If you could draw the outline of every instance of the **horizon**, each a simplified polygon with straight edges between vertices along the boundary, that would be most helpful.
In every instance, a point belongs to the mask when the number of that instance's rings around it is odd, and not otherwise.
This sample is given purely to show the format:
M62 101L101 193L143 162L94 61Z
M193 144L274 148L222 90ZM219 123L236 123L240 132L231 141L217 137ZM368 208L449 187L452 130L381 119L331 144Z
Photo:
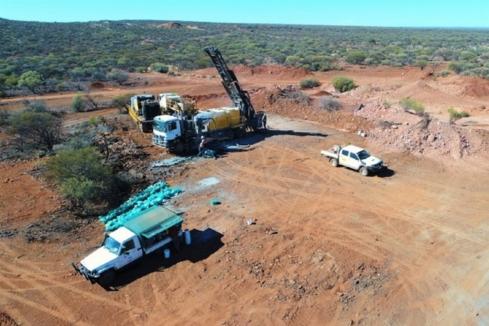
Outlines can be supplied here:
M414 0L406 4L395 3L385 0L379 0L367 3L360 0L351 0L348 4L338 3L324 3L317 1L308 1L304 4L294 0L273 0L263 3L256 0L233 2L233 10L228 10L230 1L215 0L211 4L193 0L180 1L174 0L159 1L149 0L135 2L129 1L119 2L112 0L103 1L87 0L82 3L65 2L60 0L46 0L42 2L31 0L4 0L2 18L9 20L31 22L62 23L77 23L103 21L167 21L205 23L310 26L372 27L376 28L425 28L458 29L489 29L489 23L484 13L489 12L489 3L479 0L454 1L449 3L435 0L427 1Z
M12 19L4 17L0 17L0 20L4 20L16 22L33 23L60 24L90 23L105 22L154 22L192 24L190 23L205 24L227 24L231 25L235 24L240 25L258 25L281 26L288 26L299 27L303 26L308 27L333 27L356 28L400 29L429 29L434 30L438 29L443 30L489 30L489 26L471 26L467 27L463 26L391 26L369 25L342 25L320 24L310 24L288 23L260 23L238 22L201 21L194 20L162 19L104 19L80 21L51 21L29 20L22 20Z

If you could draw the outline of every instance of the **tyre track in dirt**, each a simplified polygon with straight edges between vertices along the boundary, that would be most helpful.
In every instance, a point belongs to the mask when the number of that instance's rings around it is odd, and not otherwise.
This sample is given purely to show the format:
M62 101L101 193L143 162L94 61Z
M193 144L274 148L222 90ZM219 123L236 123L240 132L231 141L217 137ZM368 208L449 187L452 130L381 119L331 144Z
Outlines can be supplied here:
M414 197L398 196L391 186L377 189L366 198L355 196L352 200L360 207L368 207L372 215L360 214L361 222L355 222L351 225L343 222L339 224L339 218L318 228L318 233L339 246L375 260L389 259L397 271L398 276L393 286L399 286L405 299L415 301L424 298L428 300L433 297L430 292L444 291L445 283L452 284L461 283L458 275L444 272L447 263L442 260L433 261L432 254L453 251L462 242L466 242L468 246L480 246L487 242L483 237L484 232L476 232L466 228L464 224L456 225L450 224L439 215L444 208L444 197L439 195L445 193L448 199L455 196L455 192L447 193L445 187L438 182L426 179L410 180L410 176L402 175L400 180L406 189L416 189ZM272 220L286 212L292 212L299 207L304 207L304 202L314 202L313 207L308 207L307 211L316 211L335 200L325 199L330 191L325 185L334 182L347 188L364 187L348 170L338 170L334 173L319 160L312 158L303 164L314 178L304 173L304 179L293 177L286 172L293 167L286 163L282 155L278 165L273 165L274 169L273 173L265 174L256 170L248 157L227 160L226 170L217 171L222 177L232 180L239 180L247 186L258 189L272 200L287 207L273 213ZM455 237L450 246L433 246L427 238L416 250L406 245L414 235L421 234L426 230L439 241ZM290 160L301 155L300 151L271 146L267 143L262 149L270 155L288 152ZM387 185L393 183L368 177L367 182L376 185ZM431 270L427 275L419 272L429 261L432 266ZM262 154L260 164L267 166L266 156ZM316 173L320 168L324 169L327 176ZM466 306L470 306L470 300L461 298ZM432 210L429 218L425 217L428 209ZM294 218L290 216L288 223L294 224ZM288 197L295 196L290 202L284 199ZM334 196L343 195L336 190ZM406 227L399 229L399 222ZM409 309L418 309L413 304ZM295 227L300 227L301 223L297 222ZM413 201L416 207L413 212ZM386 215L386 210L392 213ZM382 240L376 241L376 236ZM486 282L482 281L482 288Z
M86 299L90 302L96 301L102 303L107 306L118 309L122 311L141 313L143 309L133 305L132 306L121 303L117 301L108 299L106 296L98 295L88 291L80 289L63 281L57 281L56 278L52 278L45 274L42 269L29 267L30 265L26 262L9 265L0 260L0 266L3 270L8 266L12 266L17 272L31 274L34 280L30 280L31 286L35 289L37 285L41 287L48 285L50 290L56 289L57 288L69 291ZM57 301L56 294L49 294L50 300ZM4 244L0 242L1 247L9 251L8 247ZM64 303L58 303L63 307ZM39 303L31 303L35 305ZM46 295L45 290L44 293ZM68 307L68 311L70 311Z

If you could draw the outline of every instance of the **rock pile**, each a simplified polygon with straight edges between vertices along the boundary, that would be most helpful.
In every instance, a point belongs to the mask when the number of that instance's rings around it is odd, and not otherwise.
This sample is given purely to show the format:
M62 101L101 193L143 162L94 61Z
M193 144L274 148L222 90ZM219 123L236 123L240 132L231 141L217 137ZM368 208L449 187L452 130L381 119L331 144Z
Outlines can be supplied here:
M388 108L378 102L372 102L364 105L361 109L356 111L354 114L376 122L376 127L370 130L368 134L368 138L376 143L384 146L389 149L399 151L408 151L416 154L437 155L447 155L455 158L459 158L477 153L481 150L482 142L480 135L477 131L467 129L433 118L426 114L416 115L409 113L398 107L392 107Z

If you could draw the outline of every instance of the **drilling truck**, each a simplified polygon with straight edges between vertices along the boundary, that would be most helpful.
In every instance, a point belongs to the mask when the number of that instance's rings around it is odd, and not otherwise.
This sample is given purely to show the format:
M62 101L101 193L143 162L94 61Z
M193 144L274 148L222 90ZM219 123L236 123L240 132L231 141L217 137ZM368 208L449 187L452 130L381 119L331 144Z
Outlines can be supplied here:
M131 96L130 102L130 106L128 110L130 117L134 120L138 127L142 132L152 132L153 121L154 117L160 115L161 111L160 105L156 99L154 95L144 94L139 95Z
M226 107L211 109L192 114L185 114L161 115L154 118L153 127L153 143L158 146L166 148L170 152L178 154L195 152L204 137L208 142L242 137L248 131L266 130L266 116L264 112L255 110L252 104L248 93L242 89L233 71L229 69L219 50L214 47L208 47L203 50L208 54L216 68L222 80L222 84L233 103L234 107Z

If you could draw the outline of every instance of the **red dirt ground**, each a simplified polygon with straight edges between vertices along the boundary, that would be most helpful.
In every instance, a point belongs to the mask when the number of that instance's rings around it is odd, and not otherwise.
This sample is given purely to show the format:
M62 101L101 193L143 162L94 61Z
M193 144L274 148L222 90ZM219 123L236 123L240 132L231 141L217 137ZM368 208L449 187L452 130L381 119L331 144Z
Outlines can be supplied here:
M458 161L420 156L386 150L357 135L327 126L350 130L361 122L342 112L328 117L323 113L310 114L304 122L303 111L282 109L269 117L271 136L253 145L246 151L230 153L217 160L202 160L189 163L189 168L169 181L185 188L185 192L170 203L186 212L186 227L203 231L209 228L221 234L223 246L212 250L199 259L182 258L180 262L135 278L117 291L109 292L96 285L91 285L71 270L70 262L79 260L101 242L103 236L101 226L96 222L80 230L76 240L67 235L58 242L28 244L22 237L0 238L0 318L26 325L113 324L217 324L232 325L295 324L489 324L488 295L489 291L488 210L489 178L486 159L479 157L468 157ZM431 93L455 88L454 82L465 78L456 76L427 81L425 73L413 68L388 68L362 69L354 67L345 71L314 74L324 83L320 89L331 92L329 81L337 75L351 76L360 86L358 90L338 96L349 108L372 99L395 99L419 88ZM0 187L0 228L21 227L58 208L61 203L55 193L29 174L37 161L0 165L0 182L10 179ZM217 78L194 78L199 72L189 72L179 77L153 75L149 86L131 89L105 89L95 95L105 99L120 93L175 91L201 98L196 102L227 101ZM318 155L320 150L346 142L366 146L384 159L393 172L382 177L362 177L355 171L332 167ZM259 95L277 85L297 84L301 78L258 73L242 78L244 86L259 101ZM433 96L426 106L442 106L448 100L459 106L487 101L485 97L454 96L447 99ZM72 93L42 96L48 104L65 104L71 100ZM101 113L67 114L66 124L79 122ZM220 184L202 189L195 187L200 179L218 177ZM135 142L148 144L149 136L128 134ZM1 100L14 110L19 99ZM216 196L223 202L218 206L209 206L209 200ZM146 147L155 159L159 149ZM256 220L255 226L245 224L250 217ZM205 248L194 245L194 252L202 252ZM103 113L118 115L113 109Z

